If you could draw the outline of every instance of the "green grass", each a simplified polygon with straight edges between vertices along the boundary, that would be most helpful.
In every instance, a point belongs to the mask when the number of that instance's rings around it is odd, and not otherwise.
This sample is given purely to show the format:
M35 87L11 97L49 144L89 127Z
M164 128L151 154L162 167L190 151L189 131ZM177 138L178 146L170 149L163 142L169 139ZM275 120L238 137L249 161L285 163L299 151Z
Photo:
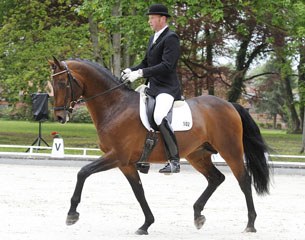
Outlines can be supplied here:
M98 148L98 139L95 128L93 124L79 123L68 123L63 125L56 122L44 122L42 125L42 137L51 147L53 139L52 139L51 132L55 131L60 133L64 140L65 147ZM0 144L17 145L31 145L38 135L39 122L20 121L16 121L0 120ZM261 132L266 142L272 150L271 154L290 155L298 155L301 148L302 140L302 135L298 134L288 134L282 130L263 130ZM304 159L292 159L272 158L276 161L300 161L305 162ZM0 151L8 151L7 147L5 150L0 148ZM97 152L92 152L88 154L97 154ZM74 153L79 153L78 151L72 151Z
M267 144L271 147L275 154L295 155L299 155L300 149L301 149L302 139L302 135L300 134L288 134L284 131L276 130L261 130L261 132Z
M60 133L64 140L65 147L81 147L98 148L98 139L95 128L93 124L78 123L74 123L62 124L55 122L43 122L41 130L42 130L42 137L51 147L53 140L51 133L55 131ZM0 120L0 144L17 145L31 145L38 136L39 128L39 122L22 121L18 121Z
M289 134L285 132L287 131L281 130L268 130L262 129L261 132L265 141L271 149L271 154L278 155L305 155L300 153L302 142L302 135L300 134ZM275 161L282 161L301 162L305 162L305 159L288 158L282 159L284 158L277 158L273 157L274 162Z

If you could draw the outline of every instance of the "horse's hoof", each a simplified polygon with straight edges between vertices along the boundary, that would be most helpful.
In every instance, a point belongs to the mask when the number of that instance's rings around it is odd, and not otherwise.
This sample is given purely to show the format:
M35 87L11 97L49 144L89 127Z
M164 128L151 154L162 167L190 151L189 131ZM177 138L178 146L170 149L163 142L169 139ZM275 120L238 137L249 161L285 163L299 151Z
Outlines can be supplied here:
M68 214L66 221L66 225L69 225L67 226L75 224L79 219L79 214L77 211L76 213L70 214Z
M196 227L198 230L201 229L204 224L206 220L205 216L202 215L200 216L196 219L195 219L194 223Z
M148 232L147 231L142 229L138 229L135 233L135 234L140 235L148 235Z
M253 227L246 227L246 230L245 228L244 233L249 232L256 232L256 229Z

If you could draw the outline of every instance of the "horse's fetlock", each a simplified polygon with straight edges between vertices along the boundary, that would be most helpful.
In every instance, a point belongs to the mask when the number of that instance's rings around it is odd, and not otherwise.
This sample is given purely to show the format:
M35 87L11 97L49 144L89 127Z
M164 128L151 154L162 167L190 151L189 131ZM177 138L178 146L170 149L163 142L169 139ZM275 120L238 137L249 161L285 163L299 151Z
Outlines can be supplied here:
M198 216L196 217L200 216L200 214L203 209L204 208L200 205L195 203L193 206L193 209L196 216L197 213Z
M147 223L149 226L154 223L155 221L154 217L153 216L149 218L146 218L148 219L144 222Z

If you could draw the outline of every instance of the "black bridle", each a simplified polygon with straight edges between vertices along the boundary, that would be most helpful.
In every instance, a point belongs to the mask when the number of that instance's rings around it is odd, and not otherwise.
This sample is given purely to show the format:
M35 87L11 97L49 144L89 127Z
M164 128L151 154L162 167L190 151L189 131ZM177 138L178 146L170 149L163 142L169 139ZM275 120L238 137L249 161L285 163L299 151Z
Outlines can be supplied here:
M57 73L51 74L52 80L54 76L57 76L62 74L67 73L68 77L68 83L66 84L66 88L65 101L64 106L56 107L52 108L55 110L53 111L58 111L63 110L72 113L74 107L78 100L79 99L75 99L75 95L73 89L73 82L75 82L81 89L81 87L78 82L72 75L65 61L62 62L65 68L63 71ZM70 89L71 100L69 106L67 106L68 104L68 92ZM54 79L53 81L53 86L54 86ZM54 91L55 91L54 87L53 87Z
M57 73L52 74L51 77L57 76L62 74L67 73L68 77L68 82L66 86L66 90L65 101L64 106L56 107L53 108L54 111L61 111L59 110L67 111L71 114L73 110L75 105L80 103L87 102L97 97L108 94L109 93L114 90L119 88L129 82L125 80L118 85L105 91L92 96L87 98L79 97L81 98L76 99L75 96L73 89L73 82L75 82L78 87L82 88L79 83L73 76L70 71L65 61L62 61L63 64L65 69L64 70ZM68 107L68 92L70 88L70 98L71 100ZM53 81L53 87L54 85L54 79Z

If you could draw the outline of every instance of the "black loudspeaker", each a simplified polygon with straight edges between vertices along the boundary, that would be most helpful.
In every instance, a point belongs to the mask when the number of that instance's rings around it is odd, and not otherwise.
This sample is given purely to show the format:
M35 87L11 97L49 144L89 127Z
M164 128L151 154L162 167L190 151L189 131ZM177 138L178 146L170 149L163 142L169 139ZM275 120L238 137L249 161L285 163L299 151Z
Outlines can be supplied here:
M49 95L46 93L35 93L31 95L32 99L32 103L33 115L35 121L44 121L48 119L48 101Z
M49 95L46 93L34 93L32 94L31 95L32 99L32 103L33 115L35 121L39 121L39 125L38 136L32 144L33 147L35 145L40 146L42 141L45 145L49 147L48 143L42 138L41 129L42 122L47 120L48 118L48 101ZM30 152L30 148L28 148L26 152ZM38 150L39 150L39 148L35 149Z

